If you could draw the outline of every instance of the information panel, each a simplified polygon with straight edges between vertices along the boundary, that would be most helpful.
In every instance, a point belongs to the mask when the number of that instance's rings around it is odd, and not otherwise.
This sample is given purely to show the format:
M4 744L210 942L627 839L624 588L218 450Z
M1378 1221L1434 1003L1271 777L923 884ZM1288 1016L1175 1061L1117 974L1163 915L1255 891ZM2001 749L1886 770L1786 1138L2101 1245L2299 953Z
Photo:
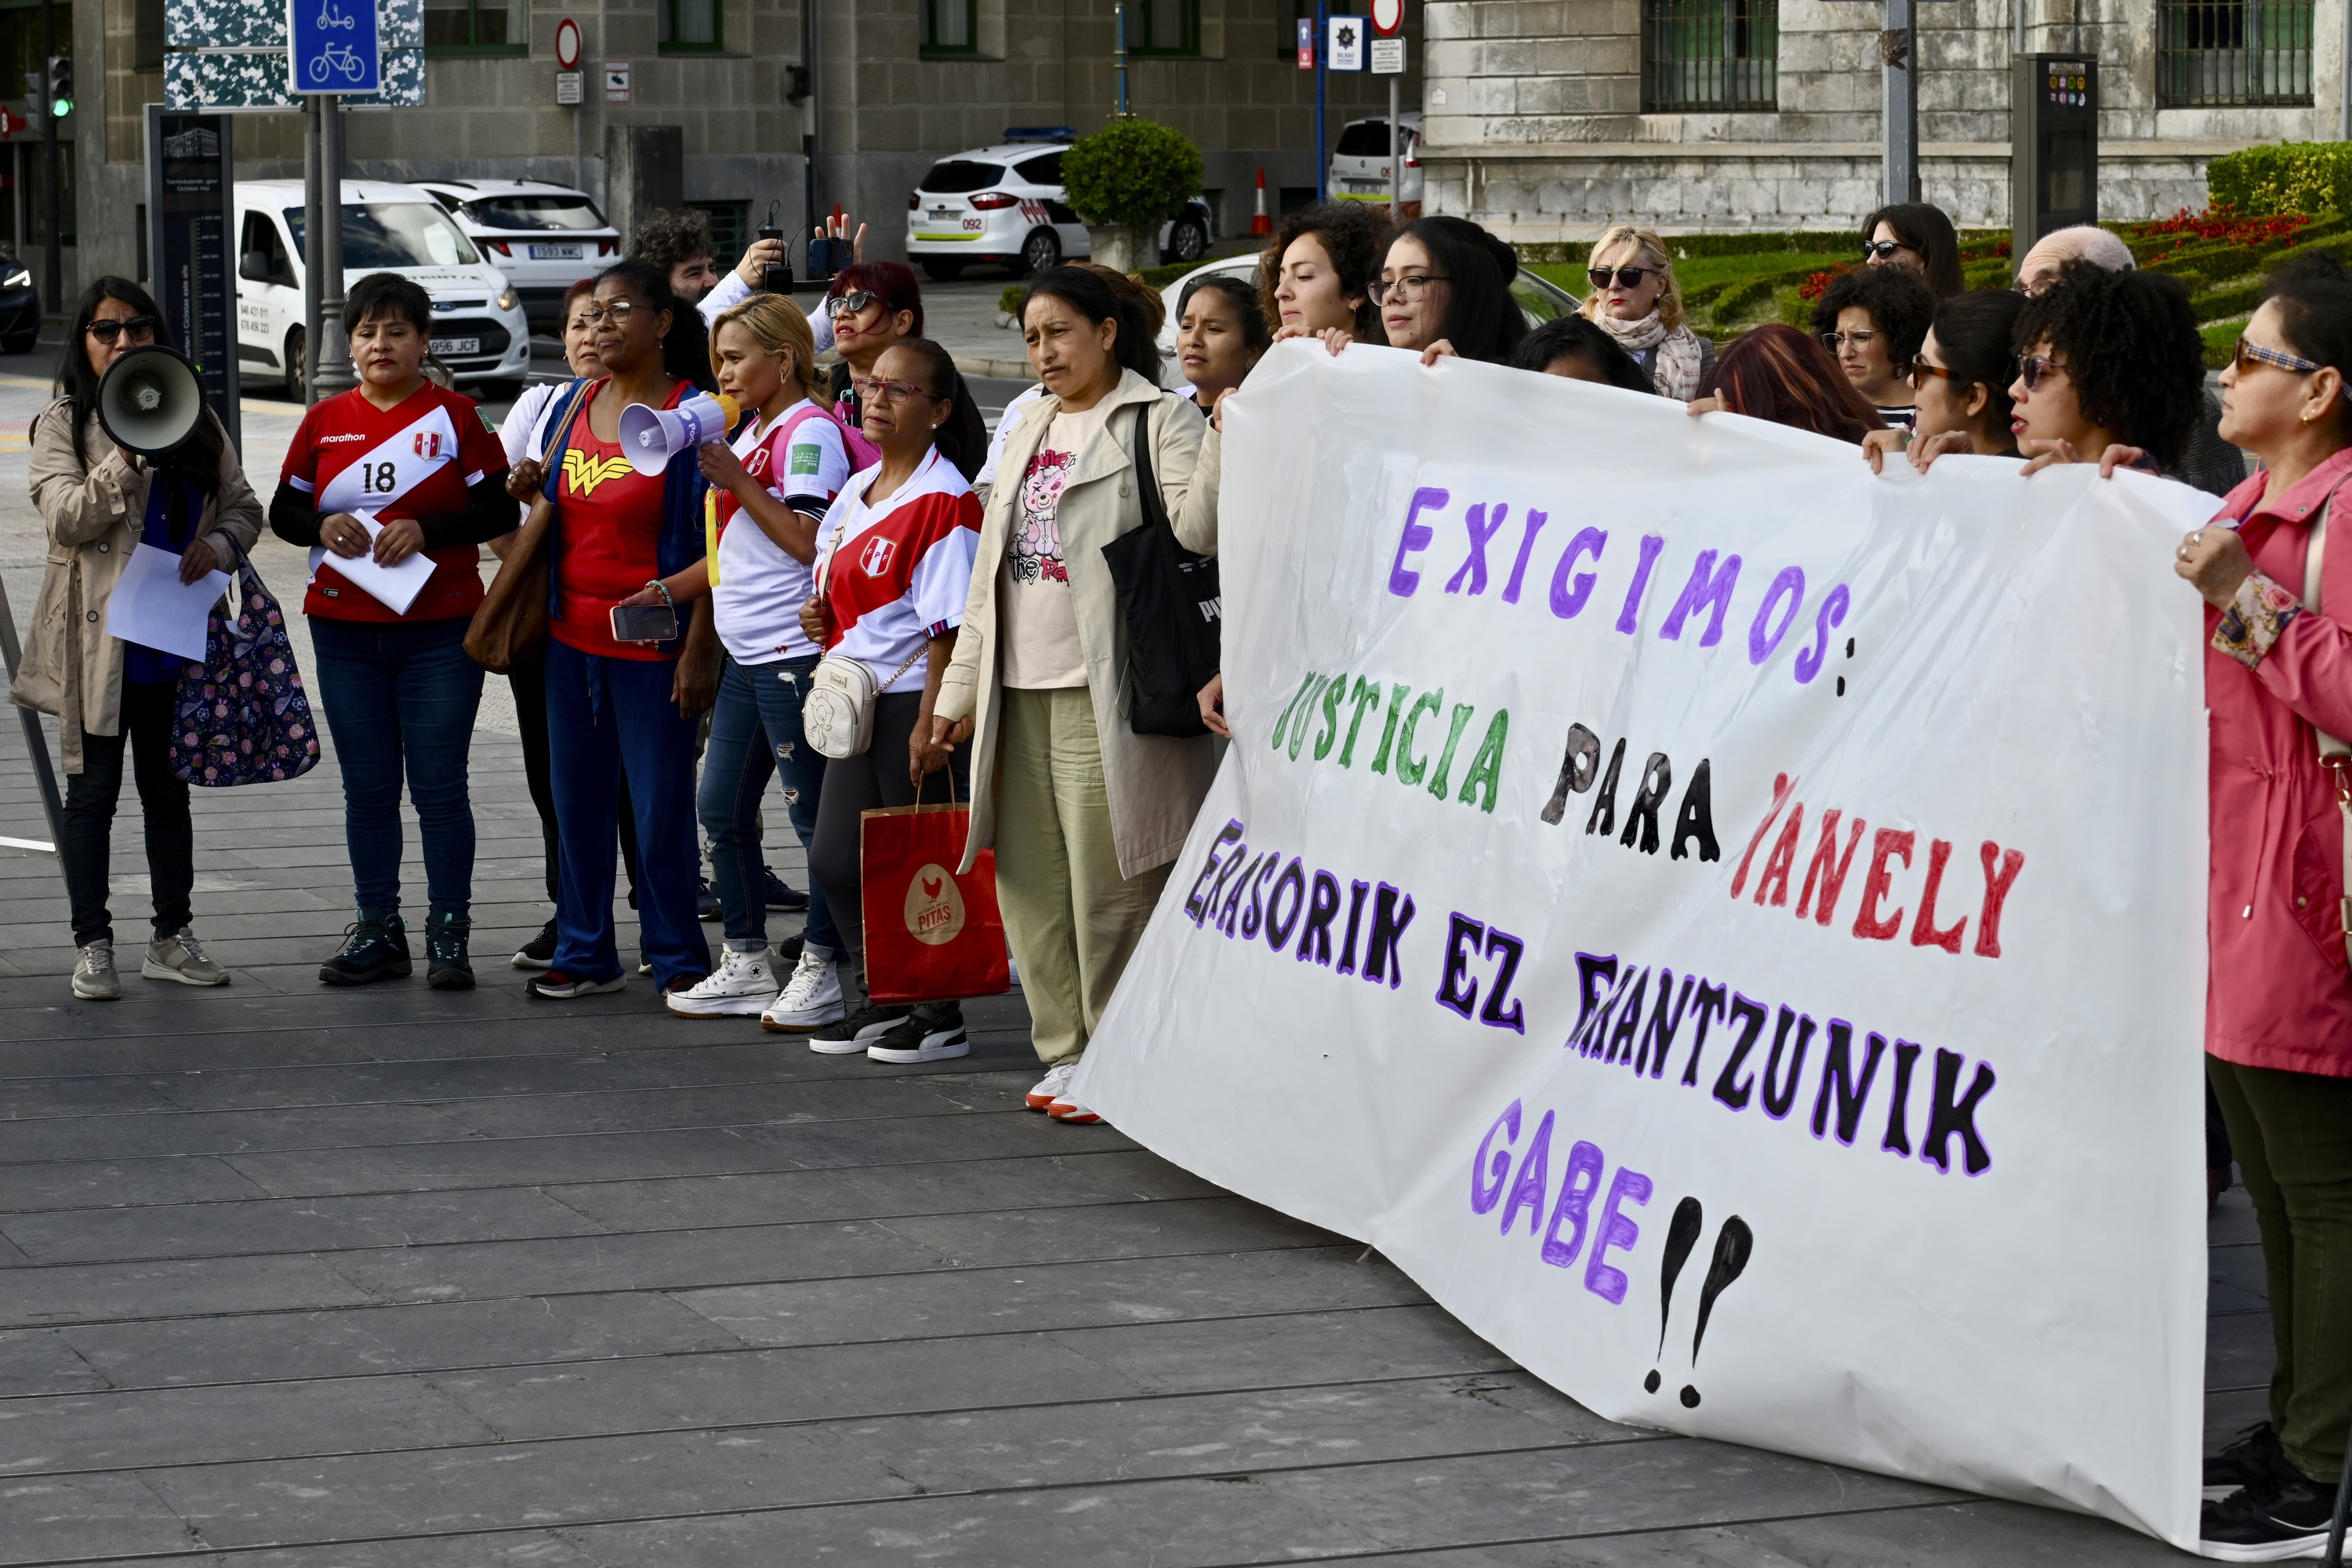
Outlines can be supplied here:
M235 315L231 121L225 114L180 112L152 103L147 110L146 139L151 289L196 368L208 401L241 450Z

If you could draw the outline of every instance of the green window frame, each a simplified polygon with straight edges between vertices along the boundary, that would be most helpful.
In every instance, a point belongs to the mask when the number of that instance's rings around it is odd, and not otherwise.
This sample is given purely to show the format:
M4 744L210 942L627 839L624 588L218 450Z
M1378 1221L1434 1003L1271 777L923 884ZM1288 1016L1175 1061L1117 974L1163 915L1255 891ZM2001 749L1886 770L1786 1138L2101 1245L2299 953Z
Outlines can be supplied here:
M1778 0L1643 0L1643 112L1777 111Z
M658 54L707 54L724 50L723 16L724 0L656 0Z
M1139 57L1188 57L1201 54L1200 0L1127 0L1128 53Z
M979 53L978 0L919 0L919 54L925 58L971 58Z
M2314 103L2315 16L2312 0L2159 0L2158 62L2158 108L2197 107L2307 106Z
M425 8L425 42L427 54L432 56L520 55L529 53L527 8L518 0L427 0Z

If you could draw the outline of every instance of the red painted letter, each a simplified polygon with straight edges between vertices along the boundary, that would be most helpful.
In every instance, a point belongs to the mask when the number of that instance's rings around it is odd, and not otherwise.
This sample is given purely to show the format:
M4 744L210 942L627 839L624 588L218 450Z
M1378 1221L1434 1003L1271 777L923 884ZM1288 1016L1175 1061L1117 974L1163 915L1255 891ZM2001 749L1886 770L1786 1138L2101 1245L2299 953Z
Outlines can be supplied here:
M1771 805L1767 816L1759 824L1739 864L1730 889L1730 896L1736 900L1741 895L1753 856L1787 799L1795 781L1790 775L1780 773L1776 775Z
M1980 858L1986 887L1979 920L1979 933L1972 950L1979 955L2000 958L1999 925L2006 898L2021 868L2025 857L2015 849L2004 850L1994 841L1984 841L1980 847ZM1994 865L1997 850L2001 863L1997 873Z
M1841 812L1833 809L1824 814L1822 837L1809 868L1796 912L1801 919L1807 915L1818 883L1821 900L1814 918L1824 928L1831 923L1862 834L1867 823L1856 817L1842 857L1837 853L1835 841Z
M1770 894L1769 902L1772 907L1785 907L1788 900L1788 883L1800 846L1803 825L1803 806L1797 802L1768 858L1767 864L1758 879L1754 901L1760 906L1766 904L1768 889Z
M1873 858L1868 867L1862 901L1853 931L1855 937L1876 940L1892 940L1900 933L1905 911L1899 908L1882 922L1874 916L1880 901L1891 888L1890 858L1899 857L1907 869L1916 838L1914 831L1879 828L1874 835Z
M1911 936L1913 946L1936 946L1956 955L1959 953L1966 916L1947 930L1939 931L1935 928L1935 909L1941 880L1952 847L1948 841L1932 840L1930 860L1921 903Z

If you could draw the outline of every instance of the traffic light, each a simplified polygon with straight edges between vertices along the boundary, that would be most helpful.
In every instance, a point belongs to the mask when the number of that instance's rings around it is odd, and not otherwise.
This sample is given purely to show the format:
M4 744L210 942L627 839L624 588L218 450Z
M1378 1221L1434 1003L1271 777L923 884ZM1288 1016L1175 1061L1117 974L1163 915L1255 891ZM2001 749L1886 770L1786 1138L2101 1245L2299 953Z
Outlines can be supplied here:
M56 118L61 119L69 115L73 110L72 63L69 57L57 56L48 59L48 86L51 111Z

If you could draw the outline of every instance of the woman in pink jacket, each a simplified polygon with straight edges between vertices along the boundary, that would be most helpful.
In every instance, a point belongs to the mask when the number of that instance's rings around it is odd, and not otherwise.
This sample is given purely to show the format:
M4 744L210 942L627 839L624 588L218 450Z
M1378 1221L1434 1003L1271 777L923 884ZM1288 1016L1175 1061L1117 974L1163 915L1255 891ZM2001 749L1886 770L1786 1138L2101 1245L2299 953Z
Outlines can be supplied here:
M2322 735L2352 736L2352 493L2331 504L2352 480L2352 405L2345 396L2352 359L2352 286L2340 265L2322 255L2283 268L2223 375L2222 436L2262 458L2265 469L2234 489L2213 521L2183 539L2176 569L2207 598L2210 844L2207 1068L2261 1226L2276 1352L2268 1420L2205 1463L2207 1554L2238 1562L2317 1554L2336 1498L2352 1414L2352 971L2347 970L2345 837L2337 780L2321 756ZM2312 574L2314 534L2325 563Z

